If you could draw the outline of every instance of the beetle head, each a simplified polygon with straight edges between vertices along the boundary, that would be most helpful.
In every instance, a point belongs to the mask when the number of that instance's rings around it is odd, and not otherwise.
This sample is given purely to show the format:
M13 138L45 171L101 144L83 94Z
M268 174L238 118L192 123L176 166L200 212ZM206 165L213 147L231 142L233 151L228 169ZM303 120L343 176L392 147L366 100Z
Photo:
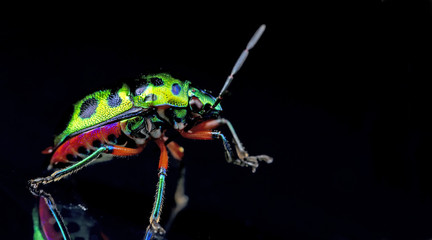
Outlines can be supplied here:
M192 87L190 87L188 91L189 100L189 104L190 110L194 113L201 115L205 117L215 117L219 116L219 112L223 110L222 109L220 105L217 106L213 109L210 108L215 104L216 100L217 99L205 91Z

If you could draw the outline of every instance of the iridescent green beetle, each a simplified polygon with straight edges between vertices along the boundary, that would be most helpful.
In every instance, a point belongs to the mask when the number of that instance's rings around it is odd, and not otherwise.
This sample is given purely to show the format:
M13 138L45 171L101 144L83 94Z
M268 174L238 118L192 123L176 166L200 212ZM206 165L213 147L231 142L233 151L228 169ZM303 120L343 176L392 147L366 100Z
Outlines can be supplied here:
M52 154L49 169L57 168L59 162L67 165L46 177L29 180L30 189L34 195L41 196L54 216L64 239L71 239L52 197L40 187L69 175L96 161L103 155L103 159L111 158L115 156L127 156L138 155L149 141L154 141L160 149L160 153L157 192L145 239L159 238L164 235L165 231L159 224L160 213L164 191L166 172L168 165L168 149L173 157L179 160L183 157L183 148L164 135L168 129L174 129L184 138L204 140L221 139L225 150L226 161L240 166L251 167L254 173L260 160L271 164L272 158L266 155L250 156L241 143L233 127L229 121L220 117L221 108L219 104L228 87L233 79L234 74L240 69L247 56L249 51L256 43L266 28L263 24L253 36L235 64L218 97L214 97L202 90L193 87L189 81L181 81L166 73L161 73L141 76L132 87L125 84L120 88L115 90L102 90L91 94L76 103L70 120L65 129L54 139L54 146L47 149L43 153ZM220 125L227 125L233 137L234 151L222 132L213 130ZM130 144L117 144L116 139L125 136ZM45 235L49 234L49 230L45 229Z

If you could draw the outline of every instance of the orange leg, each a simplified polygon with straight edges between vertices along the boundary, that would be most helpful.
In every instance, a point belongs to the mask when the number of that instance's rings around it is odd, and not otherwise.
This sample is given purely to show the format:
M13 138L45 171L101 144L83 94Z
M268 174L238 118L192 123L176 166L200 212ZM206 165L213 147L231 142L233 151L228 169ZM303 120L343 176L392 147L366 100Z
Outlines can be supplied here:
M219 126L223 124L224 124L225 119L211 119L213 120L209 120L202 122L195 126L191 129L189 130L192 132L207 130L211 130L218 127Z
M182 132L181 135L185 138L191 139L204 140L210 140L214 139L213 135L214 135L212 131L210 130L201 130L203 131L191 132Z
M215 134L217 133L212 132L213 129L219 126L223 123L220 119L215 119L213 120L208 120L198 124L190 129L189 131L179 133L185 138L191 139L206 140L210 140L215 139L216 135Z
M182 159L184 155L184 148L177 144L176 142L172 141L167 144L167 147L172 156L177 160L182 160Z
M222 139L225 149L226 156L226 160L231 163L231 162L237 165L251 167L254 173L259 164L258 163L259 161L263 161L267 163L272 163L272 158L266 155L250 156L246 150L241 143L232 125L228 120L222 118L218 119L208 120L203 122L191 128L189 131L180 133L183 137L191 139L207 140L216 139ZM215 132L211 130L221 125L226 125L230 131L233 138L233 141L236 152L237 158L234 155L230 145L223 134L219 132Z
M161 152L160 154L159 165L159 169L163 168L166 169L168 168L168 155L166 147L164 141L161 139L156 139L155 141L159 148Z
M156 194L152 212L150 219L150 223L146 230L146 234L144 239L152 239L152 235L153 236L158 239L165 235L165 231L159 223L161 210L163 202L164 191L165 185L166 170L168 166L168 156L167 149L165 145L163 138L159 138L155 140L155 141L161 151L160 155L159 164L159 180L157 186L157 194Z
M143 151L144 147L144 145L140 146L137 148L129 148L117 145L112 145L112 153L110 154L117 156L130 156L137 155Z

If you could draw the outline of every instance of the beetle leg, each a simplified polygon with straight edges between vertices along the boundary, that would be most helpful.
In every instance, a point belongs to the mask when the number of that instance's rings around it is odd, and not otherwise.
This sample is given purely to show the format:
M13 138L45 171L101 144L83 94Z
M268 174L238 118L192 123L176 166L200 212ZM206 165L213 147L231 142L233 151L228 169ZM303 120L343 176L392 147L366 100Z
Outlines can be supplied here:
M232 163L234 161L235 157L230 144L227 140L226 138L221 132L217 131L218 132L212 132L213 136L213 138L217 139L221 139L222 140L225 152L225 156L226 160L228 163Z
M116 145L111 145L112 149L110 153L111 154L117 156L132 156L137 155L142 152L145 146L146 145L139 145L138 148L130 148L122 146Z
M165 186L166 170L168 166L168 155L166 147L162 139L156 139L155 141L160 149L159 171L158 175L159 179L157 186L157 191L152 212L150 219L150 223L146 230L146 234L144 239L148 240L153 239L162 239L165 234L165 230L161 226L159 223L162 206L163 202L164 190Z
M131 148L115 145L106 145L102 146L85 158L77 162L72 165L54 172L51 175L44 177L33 179L29 181L29 186L31 193L37 196L40 196L40 191L39 186L40 184L45 185L55 181L57 181L67 176L80 170L94 161L98 159L99 155L103 153L107 153L118 156L124 156L137 155L142 151L144 146L140 146L138 149Z
M187 132L180 132L183 137L192 139L209 140L216 138L221 138L224 144L226 156L227 161L242 166L247 166L252 167L252 172L255 172L257 167L259 166L259 161L263 161L270 164L273 160L272 158L266 155L250 156L240 141L237 134L234 129L231 123L226 119L221 118L221 119L208 120L201 123L193 127ZM233 160L233 154L230 145L222 133L214 132L211 130L221 125L226 125L230 131L233 138L233 143L234 143L238 159Z
M173 141L170 141L167 145L167 147L172 156L177 160L181 161L184 155L184 148L180 146L180 145Z
M111 150L109 147L102 146L86 158L70 166L63 169L57 171L46 177L37 178L29 181L29 189L33 195L42 197L48 206L57 223L62 234L64 239L69 240L70 238L69 234L60 214L57 208L53 199L50 194L39 188L40 183L41 184L45 185L54 181L57 181L68 175L72 174L74 172L78 171L92 162L103 152Z
M259 166L258 162L263 161L267 163L271 163L273 160L273 158L269 156L265 155L250 156L240 141L231 123L226 119L220 119L221 123L227 125L233 137L233 142L235 146L236 152L239 158L232 163L242 166L248 166L252 167L252 172L255 172L257 167Z
M41 195L41 191L43 191L39 189L39 184L45 185L52 182L57 181L63 178L64 177L69 175L80 170L84 167L96 160L99 155L103 152L109 151L113 149L109 146L103 146L99 148L94 152L87 157L76 163L70 166L60 170L56 171L50 175L45 177L38 178L29 180L29 186L30 190L34 195L39 196Z
M230 144L227 140L225 136L219 131L207 130L200 130L200 131L189 133L182 133L183 137L191 139L205 140L220 139L222 140L225 152L225 157L227 162L230 163L234 163L236 158L233 152Z
M40 188L40 184L45 185L55 181L58 181L63 178L71 174L80 170L91 163L98 159L98 156L103 153L107 153L115 155L120 156L136 155L142 151L144 146L140 146L138 149L128 148L121 146L114 145L110 146L107 146L102 146L85 158L78 162L68 167L59 170L55 172L48 176L29 180L29 187L30 191L33 195L42 197L46 202L56 221L62 234L64 239L69 240L70 238L67 229L64 224L60 213L57 208L51 195Z

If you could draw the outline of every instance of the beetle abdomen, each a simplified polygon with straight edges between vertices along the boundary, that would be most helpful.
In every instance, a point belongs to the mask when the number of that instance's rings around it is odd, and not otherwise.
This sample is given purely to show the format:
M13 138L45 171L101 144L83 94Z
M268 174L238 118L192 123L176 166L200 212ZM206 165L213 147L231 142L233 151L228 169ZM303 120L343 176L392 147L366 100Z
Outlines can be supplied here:
M122 129L121 124L124 122L113 122L115 123L108 124L88 131L73 137L69 139L57 148L53 155L51 159L50 166L59 162L68 163L73 159L78 157L82 157L95 150L103 144L116 144L112 142L114 138L115 139L119 138L122 133Z

